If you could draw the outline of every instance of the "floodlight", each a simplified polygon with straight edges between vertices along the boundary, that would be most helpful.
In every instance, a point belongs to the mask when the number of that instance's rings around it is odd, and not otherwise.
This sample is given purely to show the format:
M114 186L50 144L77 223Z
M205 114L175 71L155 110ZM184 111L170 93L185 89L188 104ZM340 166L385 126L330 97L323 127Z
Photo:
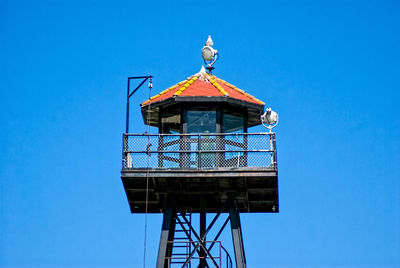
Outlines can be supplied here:
M278 114L269 107L266 110L266 111L261 117L262 124L271 131L278 123Z
M215 55L216 54L214 49L210 46L204 46L202 50L202 56L205 61L212 61Z
M203 48L202 49L202 56L206 65L207 65L209 69L215 62L218 58L218 51L212 47L213 43L211 36L208 36L208 38Z

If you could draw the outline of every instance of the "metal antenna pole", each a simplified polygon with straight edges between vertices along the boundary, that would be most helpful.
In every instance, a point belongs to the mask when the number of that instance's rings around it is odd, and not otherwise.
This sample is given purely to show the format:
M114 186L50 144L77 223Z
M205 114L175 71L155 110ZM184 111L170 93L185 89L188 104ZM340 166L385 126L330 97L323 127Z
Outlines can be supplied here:
M129 133L129 115L130 99L135 92L150 78L151 79L154 77L151 75L147 76L142 76L132 77L128 77L127 88L127 98L126 117L126 129L125 133ZM130 81L134 79L134 80L139 79L143 79L143 80L131 93L130 90Z

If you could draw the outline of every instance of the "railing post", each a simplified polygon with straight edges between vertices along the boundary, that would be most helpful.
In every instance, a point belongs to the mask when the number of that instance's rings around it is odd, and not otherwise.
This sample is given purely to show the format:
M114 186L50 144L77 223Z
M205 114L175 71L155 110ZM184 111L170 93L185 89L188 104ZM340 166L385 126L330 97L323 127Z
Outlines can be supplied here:
M187 166L187 157L188 153L184 152L182 154L182 152L178 155L180 155L180 167L182 168L186 168ZM187 139L186 135L181 135L180 138L180 149L181 151L186 151L188 146L187 145Z
M248 134L246 133L243 134L244 151L245 151L243 155L243 162L242 166L243 166L247 167L248 151Z
M132 164L133 163L129 163L129 159L130 159L128 154L129 148L128 140L128 136L125 132L123 135L123 156L122 154L123 160L122 159L123 169L128 168L133 166L128 166Z
M273 143L272 136L272 132L269 132L268 135L270 147L269 150L271 151L270 156L270 166L273 167L274 167L274 152Z
M198 135L198 144L197 148L198 152L197 161L197 169L200 170L201 168L201 137L199 133Z
M273 157L273 162L274 160L273 165L274 169L277 169L277 161L276 146L276 140L275 133L270 134L272 135L272 139L273 153L272 151Z
M159 134L158 137L158 167L163 167L163 152L162 152L164 149L164 142L163 137L165 137L161 134Z
M223 142L225 138L225 136L220 135L216 135L216 150L224 150L225 148L225 146ZM216 154L216 160L215 167L223 167L224 165L224 157L225 159L224 153L219 152L219 153Z
M126 167L126 163L125 148L125 134L123 134L122 145L122 168L125 169Z

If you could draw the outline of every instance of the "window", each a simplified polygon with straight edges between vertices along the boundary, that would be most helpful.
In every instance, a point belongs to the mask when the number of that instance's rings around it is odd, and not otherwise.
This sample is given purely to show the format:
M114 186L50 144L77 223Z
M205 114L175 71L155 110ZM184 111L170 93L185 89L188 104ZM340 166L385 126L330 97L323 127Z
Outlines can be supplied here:
M190 133L217 133L216 129L217 123L216 116L217 114L215 110L206 111L202 110L204 111L189 110L188 112L187 110L187 132Z
M244 131L244 122L243 113L238 112L226 109L223 110L222 128L222 132L227 133L243 133Z
M161 133L170 134L176 134L180 133L181 120L180 111L178 110L174 110L170 112L164 112L162 113L161 122Z

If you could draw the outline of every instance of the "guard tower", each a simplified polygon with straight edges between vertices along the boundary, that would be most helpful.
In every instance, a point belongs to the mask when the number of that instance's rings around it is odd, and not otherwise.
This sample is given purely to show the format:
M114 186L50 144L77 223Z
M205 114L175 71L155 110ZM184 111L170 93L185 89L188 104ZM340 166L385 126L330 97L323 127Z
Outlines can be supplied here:
M271 131L263 133L248 133L248 128L262 123L261 116L265 123L275 123L269 110L263 115L265 103L212 74L212 65L219 55L208 38L202 52L207 68L202 67L199 72L141 103L142 116L145 124L158 128L160 134L129 134L129 100L132 94L152 76L138 77L144 81L130 93L128 78L128 101L126 133L123 134L123 163L121 177L132 213L164 213L157 262L157 268L172 267L195 267L193 260L197 259L198 267L222 267L222 257L212 253L217 248L225 250L218 239L225 226L230 222L236 267L246 267L246 262L239 213L279 212L275 133ZM218 218L223 215L228 217L213 240L207 240L206 236ZM199 229L196 231L191 221L193 213L199 213ZM206 223L206 213L216 214L207 227Z

